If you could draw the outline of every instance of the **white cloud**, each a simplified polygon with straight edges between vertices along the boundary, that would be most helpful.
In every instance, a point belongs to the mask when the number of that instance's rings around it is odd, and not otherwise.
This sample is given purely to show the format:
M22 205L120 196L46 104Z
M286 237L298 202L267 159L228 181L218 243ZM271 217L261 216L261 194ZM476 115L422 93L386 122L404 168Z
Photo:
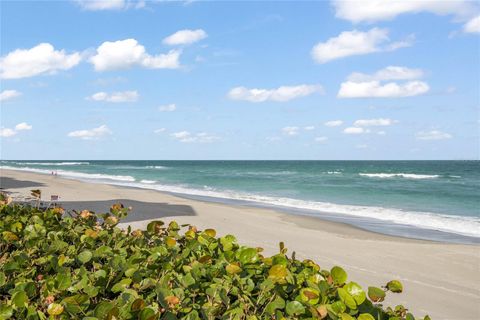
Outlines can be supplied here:
M186 30L182 30L178 31L171 35L167 37L163 40L163 43L169 45L188 45L206 38L208 36L206 32L204 30L200 29L193 30L185 29Z
M81 60L80 54L76 52L68 55L64 50L55 50L51 44L47 43L42 43L30 49L17 49L0 58L0 78L7 79L16 79L30 77L43 74L52 74L60 70L67 70L77 65Z
M307 131L311 131L315 129L315 126L305 126L303 129Z
M398 43L391 43L389 38L387 29L373 28L366 32L354 30L352 31L344 31L337 36L329 39L325 42L320 42L313 47L311 54L314 60L318 63L325 63L335 59L356 55L361 55L381 51L391 51L403 47L410 46L412 43L412 36Z
M181 52L180 50L171 50L165 54L151 55L146 52L145 47L141 45L134 39L126 39L113 42L108 41L101 44L96 50L96 54L90 58L90 62L93 64L96 71L103 71L123 69L129 68L133 66L140 66L152 69L174 69L180 67L179 59Z
M126 1L124 0L76 0L76 1L80 6L82 9L91 11L108 10L117 10L124 9L126 6Z
M343 132L346 134L361 134L369 132L363 128L359 127L348 127L343 130Z
M0 137L10 137L16 135L17 133L16 131L9 128L0 128Z
M324 123L325 126L330 127L335 127L339 126L343 124L343 121L341 120L331 120L333 121L328 121Z
M357 120L354 122L354 126L359 127L379 126L389 126L397 122L397 121L387 118L378 118L376 119L367 119Z
M283 102L288 101L293 99L310 95L314 93L324 93L322 86L318 85L311 85L301 84L303 85L291 86L282 86L278 88L274 89L249 89L245 87L236 87L230 90L228 94L228 98L235 100L244 100L252 102L257 102L272 101Z
M114 10L124 10L132 8L136 9L145 7L146 0L75 0L80 7L85 10L91 11Z
M179 131L181 132L176 132L171 134L170 136L176 140L183 143L210 143L218 140L221 139L217 136L203 132L197 133L195 134L188 131Z
M349 81L359 82L372 81L399 80L409 80L422 78L424 74L423 70L419 69L414 69L405 67L397 66L389 66L385 68L377 71L373 74L367 74L355 72L349 75L348 78Z
M386 132L382 130L383 131L378 131L377 134L380 135L386 135Z
M18 131L27 130L31 130L32 128L33 127L25 122L21 122L23 123L20 123L15 126L15 130Z
M139 97L139 95L137 91L126 91L122 92L114 92L110 94L109 94L105 92L100 92L96 93L89 97L87 97L88 100L101 101L111 102L114 103L133 102L137 101Z
M290 136L294 136L298 134L299 128L295 126L288 126L283 128L282 127L282 132L286 135Z
M166 128L158 128L160 129L155 129L154 132L156 134L160 134L166 131Z
M15 129L7 128L0 128L0 137L5 137L5 138L14 136L20 131L31 130L32 128L33 127L25 122L23 122L18 124L13 128Z
M394 82L390 82L382 85L379 81L358 82L348 81L342 83L339 91L336 97L343 98L381 98L404 97L417 96L425 93L429 91L429 85L422 81L410 81L403 84L398 84Z
M92 129L82 130L73 131L69 133L68 134L69 137L78 138L85 140L94 140L98 139L103 136L108 135L112 133L110 129L105 125L101 125L101 126Z
M464 26L464 32L471 33L480 33L480 15L477 16L469 20Z
M452 138L452 135L438 130L433 130L429 131L423 131L416 133L416 139L421 140L441 140L448 139Z
M161 112L172 112L176 110L176 105L174 104L169 104L167 105L163 105L158 107L158 110Z
M423 1L416 1L394 0L390 1L380 0L368 0L354 1L334 0L333 3L336 13L336 17L348 20L355 23L362 22L371 22L385 20L390 20L401 14L410 13L428 12L440 15L455 15L458 19L470 15L473 10L474 13L475 4L471 1L464 1L460 0L454 1L435 0Z
M0 101L6 101L17 97L21 95L21 92L14 90L5 90L0 93Z
M315 142L322 143L327 141L328 139L328 138L324 136L319 136L321 137L317 137L313 140L315 140Z

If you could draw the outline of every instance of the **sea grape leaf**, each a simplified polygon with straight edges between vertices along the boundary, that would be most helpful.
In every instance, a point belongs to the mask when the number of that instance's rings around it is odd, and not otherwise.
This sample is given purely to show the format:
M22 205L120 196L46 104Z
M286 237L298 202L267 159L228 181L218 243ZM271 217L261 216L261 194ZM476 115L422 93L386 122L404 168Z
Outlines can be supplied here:
M289 301L286 305L285 309L286 309L287 314L291 316L297 316L302 314L305 313L305 307L300 302L296 301Z
M331 270L330 272L333 280L335 283L340 285L345 283L347 279L347 274L344 269L338 266L334 266Z
M84 264L90 261L93 255L91 251L87 250L84 250L77 256L78 260L83 264Z
M381 289L377 287L368 287L368 295L370 299L374 302L382 302L384 299L386 295L384 291L384 290Z
M386 286L391 292L397 293L401 293L403 290L403 286L400 281L396 280L392 280L388 282Z

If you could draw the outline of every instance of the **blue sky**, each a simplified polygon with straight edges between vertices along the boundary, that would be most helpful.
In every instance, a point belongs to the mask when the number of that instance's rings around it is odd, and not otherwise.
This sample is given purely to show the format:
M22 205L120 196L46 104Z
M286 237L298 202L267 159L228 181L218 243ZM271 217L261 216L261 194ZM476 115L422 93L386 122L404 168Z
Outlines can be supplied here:
M479 159L480 57L480 9L476 2L389 2L374 0L360 2L231 2L93 1L1 2L1 58L0 63L1 91L1 159Z

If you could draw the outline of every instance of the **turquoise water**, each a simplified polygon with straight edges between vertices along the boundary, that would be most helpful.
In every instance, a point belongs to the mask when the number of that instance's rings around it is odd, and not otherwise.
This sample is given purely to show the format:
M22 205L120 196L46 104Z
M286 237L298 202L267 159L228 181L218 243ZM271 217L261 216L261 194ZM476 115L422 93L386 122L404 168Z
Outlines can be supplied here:
M397 225L405 231L412 228L480 238L480 161L475 161L2 161L2 167L50 174L53 169L60 176L76 179L167 191L192 197L210 197L218 201L245 201L252 205L273 206L289 211L327 217L337 217L351 224L376 225L376 232Z

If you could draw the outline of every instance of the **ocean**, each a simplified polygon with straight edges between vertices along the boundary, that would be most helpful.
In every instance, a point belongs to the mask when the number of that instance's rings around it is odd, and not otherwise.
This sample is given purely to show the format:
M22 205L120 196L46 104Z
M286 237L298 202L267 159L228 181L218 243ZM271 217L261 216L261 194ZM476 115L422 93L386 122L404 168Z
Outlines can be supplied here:
M467 243L480 243L480 161L1 161L1 168L20 170L49 174L53 171L65 178L163 191L190 198L263 207L271 207L292 214L302 214L345 223L376 232L412 238Z

